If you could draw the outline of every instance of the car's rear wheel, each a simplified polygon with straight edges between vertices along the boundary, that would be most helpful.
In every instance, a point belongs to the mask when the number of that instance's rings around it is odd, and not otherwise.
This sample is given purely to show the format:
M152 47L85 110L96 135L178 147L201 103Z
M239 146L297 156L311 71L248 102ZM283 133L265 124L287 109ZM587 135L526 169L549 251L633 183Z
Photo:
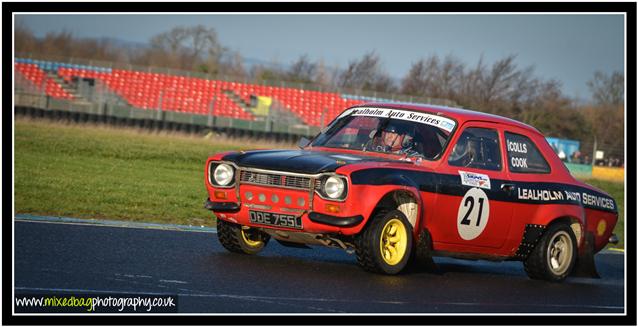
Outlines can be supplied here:
M412 233L412 228L404 214L401 211L395 210L390 211L382 210L375 215L370 222L359 235L355 238L357 260L359 264L364 270L378 273L391 274L398 274L407 264L411 254L413 240Z
M222 246L231 252L247 254L255 254L261 251L269 241L270 236L267 234L255 229L245 229L240 225L218 219L217 224L217 231L218 239Z
M576 239L572 230L568 225L562 223L558 223L549 226L532 252L524 262L525 269L529 277L533 279L539 279L551 281L562 281L570 274L575 264L577 253L577 246Z

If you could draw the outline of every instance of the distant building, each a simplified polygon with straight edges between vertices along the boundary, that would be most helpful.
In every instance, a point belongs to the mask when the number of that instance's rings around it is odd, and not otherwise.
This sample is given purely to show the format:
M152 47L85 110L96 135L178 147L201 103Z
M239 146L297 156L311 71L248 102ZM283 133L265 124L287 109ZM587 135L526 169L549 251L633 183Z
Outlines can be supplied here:
M558 138L550 137L546 137L547 141L557 154L561 160L574 163L582 163L582 157L580 151L580 142L575 140L562 139Z

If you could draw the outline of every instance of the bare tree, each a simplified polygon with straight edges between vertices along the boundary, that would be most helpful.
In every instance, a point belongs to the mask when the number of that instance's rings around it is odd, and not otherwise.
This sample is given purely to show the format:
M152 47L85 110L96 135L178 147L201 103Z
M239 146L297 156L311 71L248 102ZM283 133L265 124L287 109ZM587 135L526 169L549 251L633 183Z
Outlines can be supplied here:
M517 79L514 81L511 92L507 96L507 102L509 102L512 110L517 114L525 107L529 107L532 106L538 94L541 82L540 80L533 75L534 68L530 66L520 72Z
M427 59L422 59L413 64L405 78L402 81L402 91L407 94L422 95L426 96L431 95L438 82L436 80L438 73L439 66L438 61L438 57L432 56Z
M438 98L455 99L458 93L464 69L464 64L457 58L451 55L447 55L443 61L439 70L438 78L439 84L439 92L433 96Z
M359 60L354 60L350 61L347 68L340 73L338 81L338 86L343 87L361 90L370 90L386 92L390 92L396 89L392 80L389 75L382 70L380 58L373 50L363 55L363 57Z
M498 60L492 65L491 69L482 75L480 102L485 105L489 105L493 102L503 100L507 95L513 91L513 87L520 74L520 72L514 62L516 55L510 55L502 59Z
M316 65L316 72L314 78L314 82L320 85L327 86L331 85L334 78L334 76L326 66L323 60L320 60Z
M281 81L285 80L285 74L286 74L283 70L276 66L271 66L267 67L263 65L256 65L251 68L250 77L251 75L256 82L263 81Z
M454 99L460 91L461 82L463 74L464 66L459 60L451 55L446 56L443 60L439 59L435 54L426 59L422 59L412 65L411 69L402 81L402 92L414 95L425 96L437 98Z
M205 52L210 57L219 57L225 49L219 44L217 34L213 28L207 28L201 24L187 29L187 32L190 38L192 45L191 59L196 60L201 59L201 58Z
M460 87L458 94L457 102L461 103L466 106L475 107L479 106L482 88L481 82L483 81L486 67L485 66L483 56L481 56L475 67L463 72L461 76Z
M237 77L246 77L247 73L244 67L243 59L239 51L228 51L230 50L224 52L224 54L218 62L219 70L218 72L222 74L231 75Z
M313 82L315 75L317 71L317 64L310 61L307 54L304 54L297 59L290 67L287 72L286 76L288 80L294 82L309 83Z
M21 53L28 53L33 52L37 50L37 40L34 35L32 31L21 21L17 21L14 28L15 51Z
M41 43L39 50L43 53L48 55L67 56L73 54L73 37L71 32L64 30L58 33L53 32L47 33Z
M596 71L593 78L586 83L592 93L592 97L595 103L600 106L619 106L624 104L624 77L621 72L615 71L610 75L604 73L599 71Z
M152 37L150 41L151 47L157 50L162 50L169 54L176 55L183 50L182 48L187 38L186 29L185 27L180 26L172 29L166 32L163 32Z
M616 71L608 75L596 70L592 79L586 83L592 93L594 106L584 110L585 116L589 123L596 140L600 144L605 144L611 149L615 149L614 155L621 157L623 156L624 140L624 77L621 73Z
M167 31L156 35L151 38L149 53L144 57L151 62L148 64L161 65L166 65L175 68L190 69L204 65L208 65L215 66L221 56L224 49L219 43L216 32L213 28L207 28L202 25L189 27L179 26ZM204 70L215 70L208 67Z

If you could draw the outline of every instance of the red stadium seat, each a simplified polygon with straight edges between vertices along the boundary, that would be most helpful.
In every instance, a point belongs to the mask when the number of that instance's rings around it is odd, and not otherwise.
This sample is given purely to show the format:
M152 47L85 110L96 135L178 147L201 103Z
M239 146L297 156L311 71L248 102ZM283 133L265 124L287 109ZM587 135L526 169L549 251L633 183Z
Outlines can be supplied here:
M347 106L363 102L356 100L345 100L337 93L304 90L288 87L281 87L206 79L129 70L114 69L109 72L98 71L89 69L79 69L60 67L56 73L66 81L71 81L74 76L95 78L102 81L104 85L134 106L153 110L157 110L161 98L161 110L168 110L193 113L207 114L214 98L215 115L251 120L255 119L254 115L241 107L226 95L223 91L233 91L244 103L250 103L251 95L271 97L288 109L305 123L314 126L321 124L321 118L325 109L324 124L330 121ZM36 85L46 85L47 93L61 98L72 97L51 79L50 83L44 72L35 65L16 63L16 69Z
M27 80L31 82L36 89L43 91L48 95L55 98L67 99L71 99L74 97L64 90L61 85L51 78L46 75L46 73L35 64L17 63L14 64L16 73L22 74Z

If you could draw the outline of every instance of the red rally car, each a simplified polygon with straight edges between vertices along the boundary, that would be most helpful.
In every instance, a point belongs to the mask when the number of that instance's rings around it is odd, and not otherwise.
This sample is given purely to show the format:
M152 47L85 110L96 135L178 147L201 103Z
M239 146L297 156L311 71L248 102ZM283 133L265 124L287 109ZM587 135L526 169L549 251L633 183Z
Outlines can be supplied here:
M538 130L522 123L499 116L461 109L435 106L371 103L347 109L311 140L301 139L298 150L264 150L221 153L208 158L205 170L205 182L209 196L204 206L216 214L218 239L225 248L233 252L255 254L272 238L287 246L323 245L356 252L358 264L367 271L389 274L400 273L408 263L432 264L431 256L446 256L469 259L521 260L530 278L559 281L571 274L597 277L593 255L618 238L612 232L617 222L617 204L607 193L574 179Z

